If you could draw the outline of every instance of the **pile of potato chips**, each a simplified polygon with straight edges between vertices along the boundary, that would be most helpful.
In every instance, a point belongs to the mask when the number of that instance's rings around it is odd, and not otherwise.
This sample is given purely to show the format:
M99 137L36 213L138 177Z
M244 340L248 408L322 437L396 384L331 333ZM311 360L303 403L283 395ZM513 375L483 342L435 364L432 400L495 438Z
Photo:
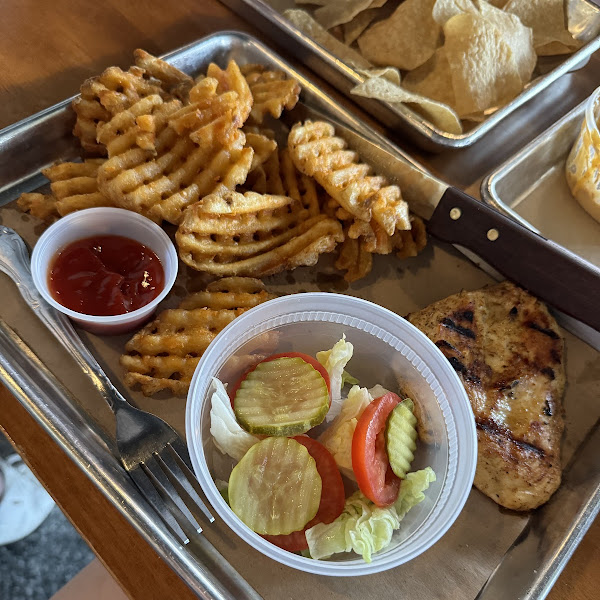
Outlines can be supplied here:
M365 80L352 90L354 94L395 104L402 103L421 114L437 128L451 134L461 134L466 122L478 122L517 96L532 79L539 56L571 53L582 45L567 29L567 0L421 0L404 0L398 4L390 0L296 0L296 4L317 4L311 13L298 9L284 10L285 17L315 41L357 70Z

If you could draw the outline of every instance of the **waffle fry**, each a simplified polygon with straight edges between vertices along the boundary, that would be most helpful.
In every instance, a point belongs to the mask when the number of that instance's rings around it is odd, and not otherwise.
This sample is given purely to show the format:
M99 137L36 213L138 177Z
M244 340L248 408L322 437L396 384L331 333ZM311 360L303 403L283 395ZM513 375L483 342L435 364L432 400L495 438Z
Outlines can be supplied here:
M407 231L399 231L392 237L394 248L397 252L396 256L399 258L416 257L418 253L425 248L427 241L426 227L422 219L415 215L411 215L411 229Z
M321 214L312 216L300 201L286 196L264 195L253 192L237 193L223 188L217 192L192 205L185 211L183 220L176 233L176 238L181 260L192 268L219 276L242 275L255 277L273 274L283 270L316 263L320 254L333 251L337 243L344 240L340 222Z
M388 236L392 236L397 229L410 229L407 203L402 199L400 189L396 186L389 186L385 178L368 174L372 171L368 165L359 162L358 154L348 149L345 141L335 135L334 127L330 123L306 121L295 125L290 132L288 142L291 156L297 168L306 175L313 176L340 205L343 209L359 220L368 222L372 219L383 227Z
M321 213L320 205L325 205L329 198L318 189L315 180L299 172L294 165L287 148L276 152L272 153L268 160L252 173L246 185L252 191L263 194L287 196L296 200L300 201L310 216L315 216ZM336 215L327 213L331 218Z
M18 205L25 211L44 220L48 220L54 217L64 216L75 211L95 207L115 206L114 204L98 190L97 179L98 168L103 164L104 159L88 159L81 163L71 162L58 163L41 171L50 180L52 194L48 195L35 193L31 194L22 194L18 201Z
M134 335L126 345L125 351L120 360L122 366L126 369L125 382L130 388L138 384L145 395L151 395L163 390L169 390L177 395L185 395L198 361L214 337L235 318L247 310L274 297L266 291L260 280L245 278L227 278L209 284L204 292L193 294L184 299L179 308L164 310L156 319ZM260 360L264 356L252 354L241 360L254 361Z
M179 225L186 207L221 186L233 189L245 181L252 164L253 148L245 146L246 138L239 128L244 124L239 121L250 110L249 89L237 66L232 61L225 72L212 69L220 78L207 77L194 86L189 93L191 103L185 107L175 100L164 102L158 94L142 99L98 129L98 139L106 144L110 157L100 170L98 176L100 189L119 206L138 212L159 223L163 220ZM152 123L153 142L149 148L140 143L151 141L143 136L148 128L141 127L141 118ZM238 89L219 92L220 87Z
M253 158L251 167L251 171L255 170L268 160L277 148L277 143L272 136L262 132L257 128L251 127L245 127L243 131L246 137L246 145L253 149Z
M259 124L263 122L264 117L268 114L277 119L281 116L284 109L291 110L299 100L300 87L296 79L288 79L283 71L268 70L264 65L250 64L242 67L242 71L250 87L254 102L251 113L251 120Z
M367 275L372 270L372 253L366 250L364 242L359 239L353 239L347 236L340 247L339 254L335 264L336 268L346 271L344 279L349 282L355 281Z
M97 141L97 128L100 123L108 122L113 116L126 109L147 96L157 95L166 100L174 97L185 98L193 83L191 78L163 61L142 50L136 50L134 56L137 64L126 71L116 67L109 67L99 76L86 80L81 87L80 96L73 100L72 105L77 117L73 132L80 140L82 147L89 155L106 156L106 147Z
M22 193L16 203L23 212L28 213L37 218L44 221L49 222L53 220L59 216L56 207L56 199L52 194L32 193Z

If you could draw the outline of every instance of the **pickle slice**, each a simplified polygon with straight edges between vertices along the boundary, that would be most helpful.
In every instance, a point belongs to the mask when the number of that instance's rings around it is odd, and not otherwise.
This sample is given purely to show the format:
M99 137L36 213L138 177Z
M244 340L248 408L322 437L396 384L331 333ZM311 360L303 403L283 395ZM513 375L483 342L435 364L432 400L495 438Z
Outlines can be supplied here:
M239 387L234 398L234 411L240 425L251 433L273 436L295 436L303 433L322 422L329 408L329 393L325 379L314 367L299 357L283 357L259 363L255 369L248 374Z
M292 439L283 437L269 437L251 447L241 460L234 468L230 476L228 489L230 506L236 515L254 532L265 535L285 535L302 529L316 515L320 502L322 483L315 461L304 446Z
M399 478L404 479L414 458L414 453L416 449L416 445L417 433L416 428L417 420L413 413L414 403L408 398L396 406L388 418L386 429L386 448L388 457L392 470Z

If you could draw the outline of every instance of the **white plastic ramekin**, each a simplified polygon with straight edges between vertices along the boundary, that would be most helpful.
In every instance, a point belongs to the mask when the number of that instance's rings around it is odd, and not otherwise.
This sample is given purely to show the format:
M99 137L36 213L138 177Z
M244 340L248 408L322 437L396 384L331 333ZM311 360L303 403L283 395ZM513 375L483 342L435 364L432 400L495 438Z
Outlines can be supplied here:
M279 298L257 306L237 318L214 339L200 360L191 383L186 406L186 436L193 467L207 498L220 516L237 535L265 555L296 569L329 576L350 576L370 574L393 568L414 558L429 548L444 535L460 513L470 492L476 467L477 448L474 418L465 390L453 368L437 347L421 332L400 316L371 302L349 296L327 293L300 293ZM252 531L234 514L217 489L215 479L228 481L232 461L220 453L211 439L209 387L214 376L229 384L234 383L248 365L253 354L298 351L314 356L317 351L331 348L344 334L354 347L354 355L346 368L365 388L380 384L395 392L401 387L419 406L419 418L426 434L419 443L412 470L433 467L437 479L426 492L426 499L408 512L389 547L374 555L370 564L354 553L335 554L330 560L314 560L280 549Z
M127 332L138 327L151 317L157 306L170 291L177 275L178 265L177 251L166 233L154 222L134 212L118 208L100 207L74 212L62 218L48 228L39 239L33 250L31 260L31 268L34 284L45 300L55 308L66 315L83 328L91 332L103 335L113 335ZM126 237L137 241L151 249L159 258L165 273L164 287L160 294L148 304L134 311L118 315L104 316L88 315L74 311L62 305L53 298L48 287L48 276L51 263L58 252L72 242L97 235L114 235Z

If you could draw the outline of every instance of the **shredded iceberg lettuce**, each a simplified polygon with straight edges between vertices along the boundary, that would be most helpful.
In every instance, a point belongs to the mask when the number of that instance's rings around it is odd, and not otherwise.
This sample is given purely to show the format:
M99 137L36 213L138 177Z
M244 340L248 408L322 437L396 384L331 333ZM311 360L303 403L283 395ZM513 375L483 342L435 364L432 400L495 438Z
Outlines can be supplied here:
M324 366L328 373L330 379L331 401L331 406L325 420L329 422L335 418L339 413L341 408L341 391L345 382L350 377L347 373L344 379L344 369L353 354L353 345L345 340L345 335L329 350L316 353L317 360Z
M341 472L349 478L355 480L352 465L351 451L353 435L359 418L366 407L373 399L368 390L354 385L349 391L347 399L342 402L340 413L319 439L332 455Z
M255 436L245 431L238 423L234 414L229 397L223 383L216 378L213 377L209 393L211 393L210 430L216 447L223 453L238 461L242 458L249 448L260 440Z
M378 507L359 491L348 498L342 514L330 524L318 524L305 531L311 557L315 559L326 558L336 553L353 551L361 555L366 562L371 562L373 553L377 552L389 545L394 530L399 529L401 520L410 509L425 498L424 492L435 479L435 473L428 467L423 470L408 474L406 479L402 482L398 499L394 505L384 508Z
M436 482L436 477L435 473L431 467L427 467L418 471L408 473L400 486L400 490L399 495L394 505L399 518L402 519L410 509L418 504L425 499L424 491L428 490L430 483Z

